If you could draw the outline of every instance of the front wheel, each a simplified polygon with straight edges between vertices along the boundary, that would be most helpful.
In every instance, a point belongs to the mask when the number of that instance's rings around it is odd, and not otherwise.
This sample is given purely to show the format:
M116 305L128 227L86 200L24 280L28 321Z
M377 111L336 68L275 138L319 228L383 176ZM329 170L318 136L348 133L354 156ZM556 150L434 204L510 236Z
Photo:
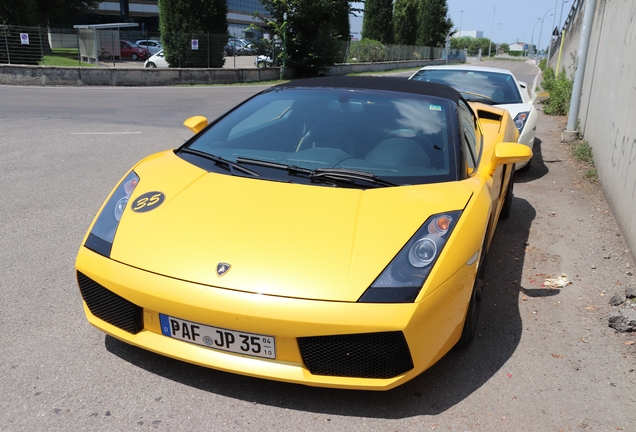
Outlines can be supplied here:
M148 68L156 68L157 66L152 62L148 62L146 66Z
M133 61L137 61L138 59L138 55L136 53L132 53L131 58Z
M477 333L482 297L482 288L483 282L478 271L473 288L461 336L455 347L460 349L468 346L474 339Z
M513 196L514 178L514 169L511 175L506 193L500 214L500 219L505 219L509 217L511 213Z

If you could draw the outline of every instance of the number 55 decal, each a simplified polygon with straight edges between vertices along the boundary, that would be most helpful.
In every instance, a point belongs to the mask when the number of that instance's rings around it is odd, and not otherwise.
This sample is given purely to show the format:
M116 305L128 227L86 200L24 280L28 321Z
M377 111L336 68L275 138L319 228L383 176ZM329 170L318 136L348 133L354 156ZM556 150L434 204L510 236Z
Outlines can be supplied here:
M165 197L163 193L155 191L146 193L138 197L132 204L132 210L136 212L144 212L152 210L157 207L163 202Z

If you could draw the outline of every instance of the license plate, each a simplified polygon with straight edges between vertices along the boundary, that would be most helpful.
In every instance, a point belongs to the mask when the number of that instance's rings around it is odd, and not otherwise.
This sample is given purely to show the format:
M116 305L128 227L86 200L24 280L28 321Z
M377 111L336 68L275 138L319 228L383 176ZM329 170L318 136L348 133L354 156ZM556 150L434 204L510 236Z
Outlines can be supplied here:
M276 358L275 343L275 337L271 336L242 332L200 324L169 316L163 314L159 314L160 318L161 328L163 335L210 348L241 354L274 359Z

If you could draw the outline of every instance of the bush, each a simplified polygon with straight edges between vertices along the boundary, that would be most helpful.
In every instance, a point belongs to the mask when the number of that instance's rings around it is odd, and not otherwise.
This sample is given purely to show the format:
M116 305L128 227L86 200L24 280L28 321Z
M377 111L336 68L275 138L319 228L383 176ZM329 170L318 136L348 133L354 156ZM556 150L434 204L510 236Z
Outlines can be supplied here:
M545 71L547 66L547 59L544 58L539 61L539 68L543 71Z
M352 42L349 49L348 61L349 63L370 62L387 61L387 48L381 42L370 39L363 39L359 41Z
M572 93L573 81L572 79L568 78L564 68L557 78L554 72L551 68L546 68L543 74L542 88L548 92L550 96L544 103L544 112L549 115L566 115L568 112Z
M160 20L160 27L162 35L162 43L166 60L170 66L203 68L212 67L222 67L224 63L223 48L228 38L227 29L227 6L225 0L158 0ZM198 49L193 49L193 40L198 41Z

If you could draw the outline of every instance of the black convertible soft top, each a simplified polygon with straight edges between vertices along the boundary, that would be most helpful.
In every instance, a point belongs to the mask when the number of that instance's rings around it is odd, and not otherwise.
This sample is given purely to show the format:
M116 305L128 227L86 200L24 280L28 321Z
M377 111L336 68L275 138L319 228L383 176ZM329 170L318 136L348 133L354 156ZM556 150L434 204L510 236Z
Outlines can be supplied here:
M459 92L448 86L439 84L405 79L407 78L389 77L361 76L354 77L348 76L336 76L332 77L324 77L301 79L278 85L271 89L286 87L313 87L378 90L399 92L434 96L451 100L457 104L462 98Z

